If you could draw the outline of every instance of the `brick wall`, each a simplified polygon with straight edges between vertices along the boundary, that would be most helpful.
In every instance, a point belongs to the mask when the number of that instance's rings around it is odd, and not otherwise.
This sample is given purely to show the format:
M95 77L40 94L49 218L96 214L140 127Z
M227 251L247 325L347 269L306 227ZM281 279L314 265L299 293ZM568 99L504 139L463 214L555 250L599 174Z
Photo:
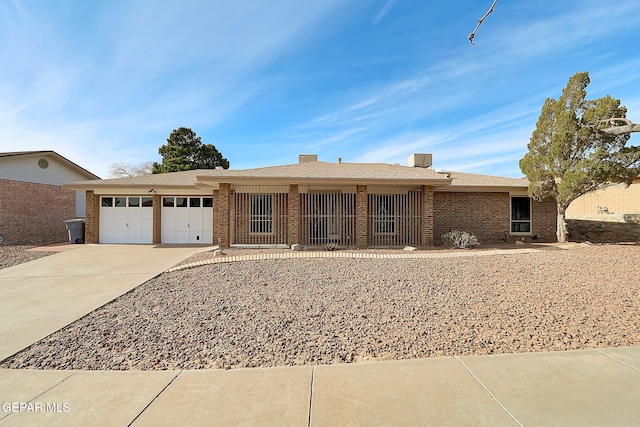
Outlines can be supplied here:
M99 197L95 196L94 191L86 191L85 238L85 243L90 244L99 242L99 238L97 225L99 224Z
M288 200L288 244L292 245L300 242L300 205L299 186L296 184L291 184L289 189Z
M434 192L434 237L436 246L442 244L441 235L453 230L467 231L477 236L480 242L503 242L507 230L507 238L510 242L522 237L510 236L510 197L508 193L481 192L477 193ZM556 205L554 200L549 199L541 202L532 201L532 212L531 235L538 235L538 241L545 242L556 242Z
M554 199L547 199L540 202L532 201L532 234L538 235L538 241L543 242L556 242L557 240L556 234L557 224L557 206Z
M160 244L162 240L161 231L162 227L161 226L162 199L160 195L153 195L153 219L152 242L154 244Z
M68 233L63 221L75 217L75 204L76 192L59 186L8 180L0 180L0 235L3 235L5 244L43 244L63 242L68 241Z
M422 223L422 244L425 246L432 246L435 244L434 239L434 196L433 187L429 186L423 186L423 199L422 216L423 214Z
M467 231L477 236L480 242L498 242L504 240L504 232L510 230L510 197L508 193L488 193L434 192L434 245L443 245L441 235L453 230Z
M222 239L221 244L222 247L229 247L230 241L230 201L231 193L230 184L224 183L219 184L218 198L213 202L217 206L214 213L214 216L217 220L217 235L218 239Z
M368 191L367 186L363 185L357 185L356 206L356 238L355 243L357 248L366 248L368 240L367 231L368 201L367 195Z

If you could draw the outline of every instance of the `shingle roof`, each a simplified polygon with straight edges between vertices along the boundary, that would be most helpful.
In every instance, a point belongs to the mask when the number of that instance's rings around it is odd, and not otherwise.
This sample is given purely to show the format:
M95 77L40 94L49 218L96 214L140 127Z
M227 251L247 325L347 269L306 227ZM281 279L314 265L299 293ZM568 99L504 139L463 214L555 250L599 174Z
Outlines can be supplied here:
M520 187L527 188L529 184L527 178L513 178L476 174L456 172L449 172L452 179L451 187Z
M529 185L526 179L519 179L454 172L441 173L429 168L421 168L379 163L336 163L313 161L294 164L241 170L205 169L134 177L107 179L96 181L85 181L66 184L68 188L83 189L114 187L156 187L193 188L215 186L219 183L228 183L259 184L275 182L286 183L314 183L323 184L339 182L387 184L395 184L432 185L444 191L448 189L477 189L483 187L515 188L525 188Z

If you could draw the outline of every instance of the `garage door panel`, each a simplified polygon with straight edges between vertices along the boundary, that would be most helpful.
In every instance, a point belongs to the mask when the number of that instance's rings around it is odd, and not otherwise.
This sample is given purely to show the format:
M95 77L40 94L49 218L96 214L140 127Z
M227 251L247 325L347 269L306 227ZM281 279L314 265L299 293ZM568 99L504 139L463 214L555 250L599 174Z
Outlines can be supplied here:
M212 223L213 214L212 197L166 197L163 200L161 227L162 237L162 243L212 243L212 224L206 224L204 218L211 218L210 223Z
M102 243L152 243L153 215L153 208L148 202L149 197L131 196L120 196L106 197L102 198L100 213L100 232L99 241ZM146 206L142 204L141 200L146 200Z

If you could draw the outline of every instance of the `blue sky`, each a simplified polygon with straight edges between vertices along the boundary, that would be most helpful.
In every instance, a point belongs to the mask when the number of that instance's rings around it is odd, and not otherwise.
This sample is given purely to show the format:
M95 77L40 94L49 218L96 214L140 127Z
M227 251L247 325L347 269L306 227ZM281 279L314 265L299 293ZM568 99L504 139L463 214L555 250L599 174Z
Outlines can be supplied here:
M296 163L298 154L316 154L325 161L405 163L412 152L432 153L436 169L521 177L518 162L523 155L545 98L558 97L570 76L579 71L590 71L589 98L611 94L629 108L628 118L640 123L640 1L604 2L600 0L501 0L477 32L474 47L466 39L478 20L488 9L492 0L452 0L445 2L394 0L268 0L200 1L0 0L0 151L53 150L105 178L113 162L136 163L161 160L157 151L175 127L190 127L207 143L214 144L236 169ZM629 142L636 146L640 138L636 133Z

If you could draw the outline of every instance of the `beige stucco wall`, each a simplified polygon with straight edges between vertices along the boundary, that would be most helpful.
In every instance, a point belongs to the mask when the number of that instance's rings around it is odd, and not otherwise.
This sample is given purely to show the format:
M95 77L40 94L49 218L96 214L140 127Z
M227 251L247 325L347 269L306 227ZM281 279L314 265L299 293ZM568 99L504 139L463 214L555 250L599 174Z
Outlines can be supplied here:
M573 201L567 209L566 214L566 218L595 218L606 213L619 215L630 214L640 214L640 179L636 179L633 184L627 187L623 184L619 184L608 188L584 195ZM598 207L607 209L599 209Z

